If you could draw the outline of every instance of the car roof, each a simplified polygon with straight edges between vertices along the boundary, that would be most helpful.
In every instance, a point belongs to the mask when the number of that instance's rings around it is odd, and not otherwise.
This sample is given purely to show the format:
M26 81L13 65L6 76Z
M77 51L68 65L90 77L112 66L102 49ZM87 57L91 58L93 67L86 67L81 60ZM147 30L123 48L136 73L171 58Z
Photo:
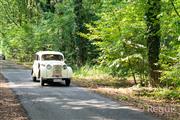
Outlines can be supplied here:
M55 51L40 51L35 53L38 55L51 54L58 54L64 56L61 52Z

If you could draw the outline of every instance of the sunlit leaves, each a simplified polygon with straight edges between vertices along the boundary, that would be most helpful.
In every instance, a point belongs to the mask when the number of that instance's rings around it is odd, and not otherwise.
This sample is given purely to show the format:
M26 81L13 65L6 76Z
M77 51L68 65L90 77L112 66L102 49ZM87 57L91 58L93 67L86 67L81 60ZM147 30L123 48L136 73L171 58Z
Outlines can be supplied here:
M96 21L92 24L87 24L86 27L88 28L89 32L90 33L86 34L81 33L82 36L88 38L88 39L93 41L93 44L97 45L101 53L99 58L99 62L103 65L108 66L112 69L112 73L116 75L129 75L133 70L133 72L139 74L137 75L143 74L145 74L139 71L140 66L145 72L147 68L144 68L145 64L146 53L145 51L146 47L144 37L144 33L146 28L145 25L143 18L144 14L142 10L143 10L143 2L141 5L135 2L124 2L126 1L114 3L109 1L109 3L105 2L101 5L104 7L101 12L97 14L100 18L100 19Z

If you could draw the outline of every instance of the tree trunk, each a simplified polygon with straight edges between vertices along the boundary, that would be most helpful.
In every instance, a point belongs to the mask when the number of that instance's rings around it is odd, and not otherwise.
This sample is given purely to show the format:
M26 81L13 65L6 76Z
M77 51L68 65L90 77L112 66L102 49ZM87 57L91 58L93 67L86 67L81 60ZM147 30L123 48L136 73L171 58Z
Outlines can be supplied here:
M161 5L160 0L148 0L147 5L146 17L147 31L147 39L148 57L149 69L150 85L154 87L156 87L158 86L160 81L159 79L160 75L158 71L159 69L158 61L159 61L160 42L160 21L158 17L159 13L160 15L160 11Z
M132 75L133 75L134 84L137 84L135 73L133 71Z
M79 35L78 33L84 32L85 30L84 23L83 8L83 4L82 0L75 0L74 2L75 8L74 6L75 20L76 25L75 32L75 43L77 47L76 51L77 53L77 64L78 66L82 66L85 63L86 59L86 50L87 52L86 45L86 40Z

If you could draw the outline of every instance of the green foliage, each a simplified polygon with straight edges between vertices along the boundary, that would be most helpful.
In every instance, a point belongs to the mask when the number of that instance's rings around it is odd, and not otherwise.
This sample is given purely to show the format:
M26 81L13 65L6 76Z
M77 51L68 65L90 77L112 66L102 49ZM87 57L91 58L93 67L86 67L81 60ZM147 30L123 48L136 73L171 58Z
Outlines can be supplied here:
M177 14L173 8L172 4L171 6L171 1L167 0L162 2L163 8L162 6L161 21L161 34L162 38L161 47L160 62L162 69L161 81L162 85L164 85L168 87L176 87L180 86L180 35L180 18ZM174 1L174 3L175 6L180 6L180 2L177 1L179 0ZM176 7L177 11L180 11L180 7Z
M6 37L6 41L4 41L4 44L6 44L6 47L4 48L6 51L7 56L9 55L10 58L18 59L22 61L27 61L32 60L34 46L35 45L30 43L32 43L31 38L33 38L33 35L31 31L32 28L30 26L26 25L27 26L22 26L25 28L20 28L22 29L16 27L12 28L7 32L9 32L9 36Z
M74 75L80 77L92 76L105 75L105 76L109 74L106 74L109 72L107 68L102 67L98 66L91 66L87 64L85 65L80 68L79 68L76 70Z
M148 7L147 0L123 0L119 1L115 0L83 0L81 4L74 0L22 0L0 0L0 34L1 48L8 58L23 61L33 61L34 53L41 50L57 50L63 52L70 65L77 67L77 63L81 61L79 56L79 52L83 58L84 63L89 63L92 65L101 65L102 69L106 68L105 73L124 78L133 77L134 80L140 79L140 84L146 84L149 72L148 67L148 51L146 37L147 29L145 19L145 12ZM161 84L170 87L174 87L178 88L180 85L180 67L179 63L180 59L180 18L178 15L178 11L180 14L180 4L179 0L161 0L161 13L156 17L160 19L161 28L159 32L161 36L160 60L159 64L161 65ZM92 67L92 72L86 66L80 69L79 74L86 76L93 75L93 73L97 74L101 74L98 67ZM80 9L75 9L77 5L82 5Z
M19 0L14 1L8 0L10 1L1 1L0 7L1 5L2 14L0 14L3 19L1 26L1 32L2 38L1 36L1 41L3 41L3 50L8 58L13 59L17 59L21 61L32 61L35 52L42 50L57 50L63 52L70 63L71 63L75 60L74 56L75 52L73 33L74 35L74 29L72 29L74 26L74 16L72 7L73 3L68 1L65 1L61 3L55 3L56 10L55 13L50 12L46 12L45 7L46 1L44 0L39 1L40 3L33 1L24 2L19 3ZM18 21L19 17L13 17L16 13L7 10L12 9L15 11L18 11L19 16L21 16L21 22ZM11 5L6 5L7 2ZM5 13L8 12L8 15Z
M180 59L180 45L178 44L173 44L174 48L170 51L164 51L161 56L163 61L161 61L162 63L162 68L164 69L161 79L162 84L166 85L168 87L176 87L180 86L180 61L179 63ZM166 52L166 58L164 55Z
M99 59L99 63L104 66L109 66L113 75L117 75L122 77L124 76L128 76L132 74L136 74L142 78L144 80L146 75L147 77L147 65L146 56L147 58L146 51L146 43L144 37L146 27L143 18L144 12L139 10L144 8L143 7L143 3L133 2L129 2L115 3L111 2L104 2L102 6L104 6L103 10L105 10L103 12L99 12L97 15L100 19L96 21L91 24L87 24L87 27L90 33L86 34L81 33L82 36L89 39L90 40L92 40L94 45L98 46L99 50L100 51L101 51Z
M179 87L175 89L161 88L138 88L137 90L135 89L133 93L134 93L135 96L148 97L159 100L165 99L166 100L175 100L170 102L174 102L177 101L177 103L180 99L180 89Z
M21 61L32 61L35 52L42 50L55 50L60 51L65 54L65 56L69 64L75 65L79 60L78 57L78 47L82 47L86 49L81 53L86 57L85 61L90 61L98 55L96 48L90 42L86 41L84 45L80 44L79 40L77 40L75 36L78 35L79 31L75 31L77 24L75 20L75 12L74 10L75 4L73 0L54 1L52 0L38 0L40 1L32 0L1 0L0 5L0 10L2 11L0 15L1 19L0 22L3 24L0 24L1 29L0 30L0 38L3 44L2 48L6 55L10 59L17 59ZM89 23L96 18L93 10L98 7L97 1L83 1L83 11L80 11L83 16L82 23L82 27L84 23ZM86 32L87 30L85 28L80 32ZM91 2L93 5L92 7Z
M180 90L179 89L171 90L167 89L163 88L165 89L158 89L151 94L153 96L156 98L163 99L176 100L180 99Z
M141 78L141 84L144 83L146 84L149 71L148 66L146 42L146 26L144 18L145 9L147 5L146 1L135 1L131 2L125 1L113 3L115 2L111 1L104 1L101 6L101 10L97 11L96 14L99 18L99 19L92 23L86 25L90 33L81 33L81 37L82 36L92 41L98 48L100 52L100 56L98 60L98 63L103 66L109 67L112 74L121 77L127 77L131 76ZM179 17L173 8L171 1L167 0L166 1L162 1L161 5L162 7L161 12L158 16L161 22L161 30L157 34L161 33L161 45L160 62L162 71L162 75L161 80L162 85L172 86L176 87L179 86L179 57L177 57L179 50L178 51L180 43L176 40L179 36L180 31L179 22ZM178 0L172 2L175 4L173 5L178 6L179 4ZM179 11L178 7L175 8Z
M129 80L119 78L117 77L113 77L113 76L109 74L109 68L100 66L91 66L87 64L85 66L81 67L81 68L74 71L74 76L73 81L79 85L81 86L90 87L95 87L95 88L99 86L100 87L114 87L112 88L127 87L132 86L132 82L128 81Z

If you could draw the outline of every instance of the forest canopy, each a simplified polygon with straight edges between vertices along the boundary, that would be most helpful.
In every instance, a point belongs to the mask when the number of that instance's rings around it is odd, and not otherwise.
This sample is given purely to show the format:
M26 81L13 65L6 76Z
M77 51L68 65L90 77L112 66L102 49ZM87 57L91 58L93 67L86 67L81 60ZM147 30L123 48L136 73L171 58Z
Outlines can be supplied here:
M26 61L33 61L34 53L41 50L50 50L61 51L65 56L68 62L76 68L80 67L86 64L102 66L109 69L109 74L120 77L127 77L132 76L136 84L137 77L140 81L140 85L145 85L150 84L154 86L180 87L180 0L0 0L0 31L1 51L10 59L14 59L25 62Z

